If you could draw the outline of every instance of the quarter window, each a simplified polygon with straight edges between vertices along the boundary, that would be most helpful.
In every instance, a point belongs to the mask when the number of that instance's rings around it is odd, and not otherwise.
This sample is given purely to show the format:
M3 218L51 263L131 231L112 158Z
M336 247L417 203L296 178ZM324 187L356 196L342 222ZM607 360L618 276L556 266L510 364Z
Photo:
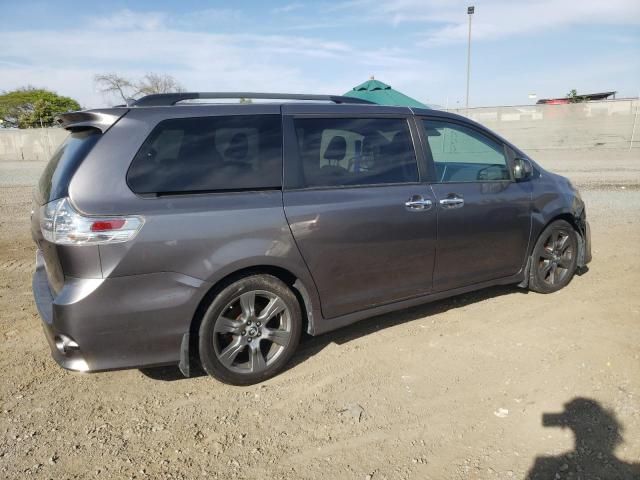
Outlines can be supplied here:
M436 120L423 120L423 125L428 145L435 165L437 181L443 183L490 181L498 181L511 180L503 145L482 134L474 129L453 123Z
M159 123L144 143L133 160L127 175L128 184L135 193L179 193L205 191L238 190L254 190L281 187L282 167L282 148L281 117L277 115L260 115L250 116L236 116L169 119Z
M407 121L403 119L298 118L294 120L301 164L302 186L311 187L368 185L415 182L419 180L416 158Z

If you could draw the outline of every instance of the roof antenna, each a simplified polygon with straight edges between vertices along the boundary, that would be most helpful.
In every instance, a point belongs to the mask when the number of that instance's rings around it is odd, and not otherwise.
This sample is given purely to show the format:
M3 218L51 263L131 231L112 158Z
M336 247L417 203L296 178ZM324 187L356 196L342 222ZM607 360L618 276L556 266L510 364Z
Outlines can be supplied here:
M371 75L370 78L370 80L375 80L375 79L374 75Z

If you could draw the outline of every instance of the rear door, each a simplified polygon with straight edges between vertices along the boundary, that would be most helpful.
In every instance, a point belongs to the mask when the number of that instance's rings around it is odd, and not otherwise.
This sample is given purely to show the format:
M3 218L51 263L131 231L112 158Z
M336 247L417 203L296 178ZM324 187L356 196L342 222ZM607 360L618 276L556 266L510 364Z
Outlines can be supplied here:
M434 117L418 119L424 139L424 147L435 171L435 181L432 185L438 209L438 229L437 250L433 281L435 291L442 291L509 276L517 273L523 266L530 235L531 182L518 183L513 180L508 148L498 139L470 123Z
M323 314L327 319L387 303L424 294L431 290L436 238L436 219L433 196L428 185L420 182L421 174L418 160L423 155L420 147L414 148L413 138L418 138L414 123L408 115L378 116L285 115L285 177L284 208L295 240L309 268L320 294Z

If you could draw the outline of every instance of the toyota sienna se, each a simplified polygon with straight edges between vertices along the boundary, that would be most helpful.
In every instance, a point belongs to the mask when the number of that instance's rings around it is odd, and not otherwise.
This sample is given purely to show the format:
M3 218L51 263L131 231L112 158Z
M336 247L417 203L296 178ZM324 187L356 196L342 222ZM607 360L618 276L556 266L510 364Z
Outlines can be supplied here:
M33 196L32 233L38 249L32 288L54 359L70 370L91 371L176 364L187 377L196 362L222 382L246 386L267 379L280 371L293 354L303 331L316 336L371 316L495 285L516 284L544 294L560 290L591 260L590 233L581 196L567 179L546 171L508 141L467 118L437 110L381 106L351 98L311 95L228 93L181 93L150 95L126 106L62 114L58 122L71 133L47 165ZM260 102L233 104L215 99L254 97Z

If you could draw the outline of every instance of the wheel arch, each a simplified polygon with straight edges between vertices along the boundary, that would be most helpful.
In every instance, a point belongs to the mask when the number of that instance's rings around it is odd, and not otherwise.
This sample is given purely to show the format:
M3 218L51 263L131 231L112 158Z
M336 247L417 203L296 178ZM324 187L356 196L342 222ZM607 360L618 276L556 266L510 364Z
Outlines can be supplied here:
M578 240L578 268L582 270L584 274L586 265L591 259L590 247L587 243L589 240L588 227L583 208L579 213L567 212L560 213L550 220L539 232L538 237L552 222L559 220L565 220L573 227L577 234ZM580 271L577 275L581 275Z
M265 274L271 275L283 281L291 290L299 302L302 314L302 331L310 334L314 334L314 304L305 282L289 270L283 267L269 264L262 264L241 268L225 275L217 281L205 292L196 309L190 323L189 332L184 335L181 349L179 369L186 376L190 376L190 366L198 361L198 335L201 323L208 307L215 297L227 286L238 280L252 275Z
M564 220L571 225L578 234L582 234L577 222L576 217L572 213L568 212L563 212L565 213L560 213L555 216L548 221L542 228L538 234L538 236L550 225L554 222L560 220Z
M523 288L527 288L529 283L529 274L531 266L533 251L540 237L550 224L559 220L563 220L570 224L577 233L578 241L578 267L585 267L585 245L586 245L584 228L582 225L584 221L581 216L577 216L573 213L568 211L560 211L546 219L546 223L539 222L539 226L536 230L528 249L524 274L524 279L518 286Z

